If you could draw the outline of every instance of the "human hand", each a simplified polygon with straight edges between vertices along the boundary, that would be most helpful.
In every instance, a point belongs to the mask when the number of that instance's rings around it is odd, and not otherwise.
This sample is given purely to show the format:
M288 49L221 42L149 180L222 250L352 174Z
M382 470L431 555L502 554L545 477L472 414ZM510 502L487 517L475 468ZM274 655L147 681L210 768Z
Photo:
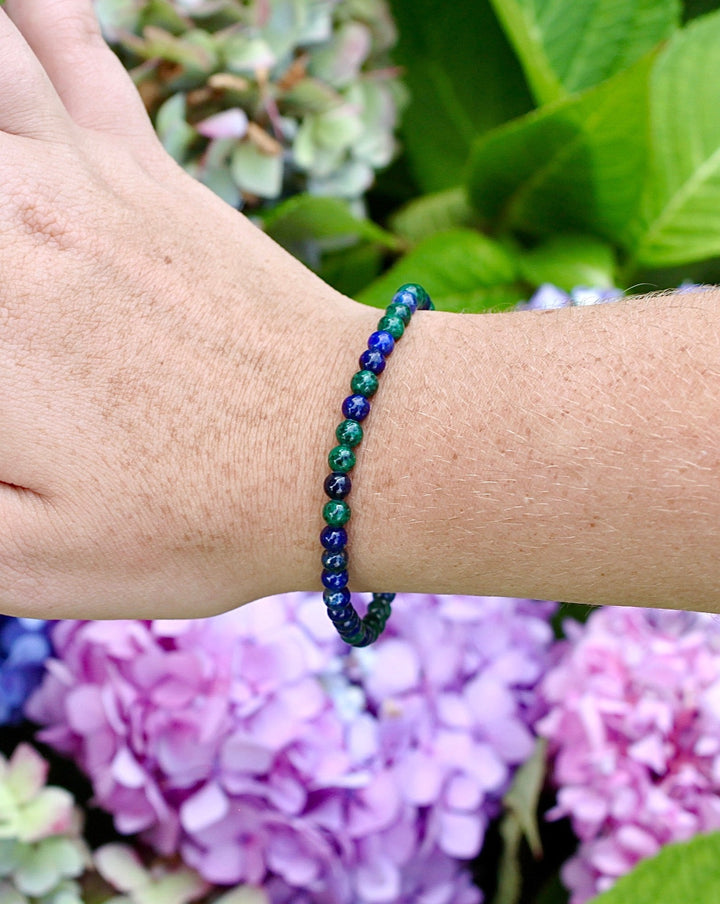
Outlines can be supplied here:
M0 379L2 385L0 468L0 612L40 617L167 617L209 614L273 592L312 585L317 578L315 538L322 525L319 495L324 469L317 438L331 435L335 416L327 399L337 403L348 373L336 370L328 349L343 349L367 332L375 314L338 295L177 166L160 146L128 75L100 37L90 0L9 0L0 12Z

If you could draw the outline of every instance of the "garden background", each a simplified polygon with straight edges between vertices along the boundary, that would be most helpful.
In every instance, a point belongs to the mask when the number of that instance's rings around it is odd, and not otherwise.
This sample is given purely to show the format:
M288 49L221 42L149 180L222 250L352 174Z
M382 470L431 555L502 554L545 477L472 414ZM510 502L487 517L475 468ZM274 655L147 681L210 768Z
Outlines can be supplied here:
M634 904L720 900L720 622L714 615L466 597L399 596L385 635L370 649L350 650L335 635L318 594L290 594L211 619L192 621L45 622L0 618L0 904L475 904ZM382 307L401 282L422 282L440 309L473 312L611 302L625 294L720 281L720 10L701 0L185 0L96 0L105 35L133 76L165 146L181 164L343 292Z

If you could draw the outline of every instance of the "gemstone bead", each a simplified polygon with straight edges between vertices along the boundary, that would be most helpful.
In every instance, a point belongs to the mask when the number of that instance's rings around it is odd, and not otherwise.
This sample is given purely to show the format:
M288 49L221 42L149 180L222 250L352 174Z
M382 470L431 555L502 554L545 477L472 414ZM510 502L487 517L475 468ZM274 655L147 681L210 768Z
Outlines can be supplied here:
M336 437L339 443L346 446L353 447L357 446L363 440L363 430L358 421L347 419L340 423L336 429Z
M370 630L364 623L356 634L349 636L345 636L341 635L343 640L350 645L356 647L362 647L367 646L374 642L377 639L378 633Z
M355 610L352 607L346 618L337 620L336 625L342 636L347 635L351 636L357 633L360 629L362 625L361 619Z
M376 350L366 349L361 355L359 359L359 364L361 369L368 370L377 375L379 375L386 368L386 361L382 353Z
M414 298L418 309L426 309L422 306L430 302L430 297L424 288L418 284L412 283L402 285L398 290L393 298L393 302L400 300L399 296L403 295L403 303L407 303L407 296Z
M346 549L335 551L326 550L322 556L322 566L328 571L337 573L346 570L348 563L348 557Z
M337 472L346 472L352 469L356 462L355 454L349 446L343 445L338 445L331 450L328 456L328 463L332 471Z
M350 507L344 500L331 500L323 505L323 517L329 526L340 527L344 525L349 521L351 513Z
M378 323L378 331L385 331L391 334L395 340L400 339L404 333L405 325L399 317L392 315L384 315Z
M394 337L388 332L382 329L379 329L372 333L368 339L367 345L369 350L374 351L379 351L384 357L388 357L393 351L395 343Z
M346 530L342 527L332 525L328 525L321 531L320 538L321 545L326 549L335 551L344 548L347 544L348 539Z
M386 310L386 315L399 317L405 326L408 325L412 316L412 311L406 304L399 302L393 302Z
M327 590L323 591L323 599L329 610L344 609L351 601L351 593L346 587L336 591Z
M327 496L333 499L344 499L350 492L352 485L351 479L348 474L340 472L333 472L326 477L324 483L324 490Z
M407 284L399 289L398 290L393 297L392 304L404 304L414 313L417 308L418 301L416 292L414 290L416 287L411 284Z
M324 587L330 590L339 590L346 586L348 582L348 571L333 572L324 569L320 577Z
M361 370L354 375L351 381L351 388L354 392L366 397L374 395L378 388L378 379L376 375L370 371L366 370Z
M367 398L358 394L353 394L345 399L342 406L343 415L347 418L358 421L364 420L370 412L371 405Z

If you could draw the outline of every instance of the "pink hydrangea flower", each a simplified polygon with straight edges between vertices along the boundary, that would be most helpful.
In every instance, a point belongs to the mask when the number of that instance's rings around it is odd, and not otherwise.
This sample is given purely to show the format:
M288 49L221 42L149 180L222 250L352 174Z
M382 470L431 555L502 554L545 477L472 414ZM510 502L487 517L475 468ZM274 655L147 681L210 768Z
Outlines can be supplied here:
M368 650L352 651L339 641L317 594L291 594L202 621L60 622L52 633L57 659L49 661L47 678L28 706L28 715L44 725L41 738L76 759L92 779L96 801L113 814L120 833L139 833L163 855L177 852L209 882L229 885L242 882L270 888L272 902L301 901L299 889L315 904L430 901L440 904L475 904L481 896L458 861L475 855L514 766L529 754L533 741L528 726L535 716L533 687L542 673L551 636L547 605L525 601L424 597L398 598L387 638Z
M581 843L575 856L564 867L563 880L572 893L571 904L581 904L609 887L639 861L656 853L662 845L720 827L720 623L715 616L695 613L607 607L594 612L585 626L567 623L568 643L560 660L542 681L541 690L550 710L536 728L549 739L559 797L550 818L569 816Z

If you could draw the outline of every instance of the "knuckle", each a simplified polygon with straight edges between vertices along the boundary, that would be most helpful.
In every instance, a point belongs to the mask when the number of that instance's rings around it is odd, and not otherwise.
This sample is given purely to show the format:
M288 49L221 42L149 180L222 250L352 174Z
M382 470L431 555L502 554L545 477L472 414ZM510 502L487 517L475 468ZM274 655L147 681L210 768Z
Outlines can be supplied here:
M90 3L69 3L65 0L54 0L54 29L57 41L70 40L87 45L104 44L98 21Z

